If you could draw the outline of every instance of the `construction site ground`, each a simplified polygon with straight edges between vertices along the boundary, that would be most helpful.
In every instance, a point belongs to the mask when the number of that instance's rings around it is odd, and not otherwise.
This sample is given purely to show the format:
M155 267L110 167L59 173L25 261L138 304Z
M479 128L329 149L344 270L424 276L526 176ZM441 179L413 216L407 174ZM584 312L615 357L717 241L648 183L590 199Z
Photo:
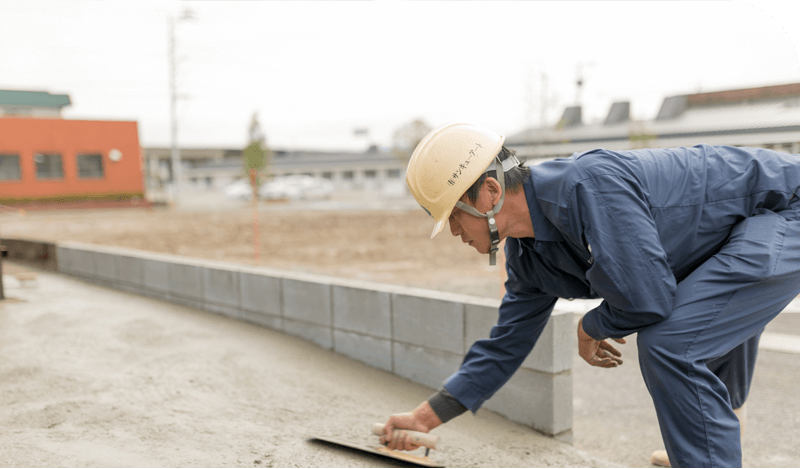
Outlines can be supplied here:
M277 467L341 467L380 466L381 462L305 443L310 435L343 436L366 443L370 437L360 429L395 412L409 411L432 391L328 352L298 339L195 310L90 285L58 275L40 272L37 281L18 281L13 273L32 268L6 263L4 279L9 299L0 304L0 406L5 424L0 432L0 465L14 467L138 466ZM333 200L312 202L260 203L257 213L260 230L260 265L496 298L501 292L501 270L445 232L431 241L432 220L410 200L347 194ZM450 449L434 452L438 462L461 467L613 466L648 467L648 454L661 446L657 420L637 365L636 340L621 346L626 364L611 371L589 367L574 353L574 445L553 440L487 412L462 416L438 430ZM206 193L185 196L182 205L170 208L5 213L0 216L0 236L51 241L80 241L255 265L252 205ZM767 332L790 337L796 351L760 350L749 406L743 461L746 467L799 467L799 319L798 299L768 326ZM578 320L584 303L572 302Z

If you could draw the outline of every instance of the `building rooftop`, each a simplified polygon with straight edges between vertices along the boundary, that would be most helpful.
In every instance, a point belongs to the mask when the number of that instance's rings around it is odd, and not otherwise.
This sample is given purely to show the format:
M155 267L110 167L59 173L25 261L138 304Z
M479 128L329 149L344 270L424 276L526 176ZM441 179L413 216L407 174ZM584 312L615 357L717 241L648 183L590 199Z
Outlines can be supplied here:
M0 90L0 106L26 106L41 107L62 108L72 104L69 95L63 94L53 94L43 91L4 90Z
M798 131L801 120L799 113L799 83L783 85L674 96L666 97L657 116L653 120L630 121L628 117L628 103L614 103L606 120L602 123L532 128L526 129L507 138L508 145L544 145L568 143L613 141L644 137L671 137L700 136L721 134Z

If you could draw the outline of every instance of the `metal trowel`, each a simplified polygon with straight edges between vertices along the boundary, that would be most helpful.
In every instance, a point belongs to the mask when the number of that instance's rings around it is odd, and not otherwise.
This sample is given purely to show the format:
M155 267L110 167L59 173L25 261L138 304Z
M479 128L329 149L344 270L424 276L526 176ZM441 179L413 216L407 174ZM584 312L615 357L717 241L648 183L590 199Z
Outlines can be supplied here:
M308 441L316 441L353 449L386 458L388 458L411 465L423 467L445 467L432 462L427 456L430 449L436 449L439 441L439 437L434 435L408 430L404 430L396 429L395 432L405 431L414 443L426 447L426 457L414 455L400 451L391 450L381 445L369 445L354 443L334 438L324 437L313 437ZM377 423L373 425L372 430L374 434L379 435L383 434L383 430L384 424Z

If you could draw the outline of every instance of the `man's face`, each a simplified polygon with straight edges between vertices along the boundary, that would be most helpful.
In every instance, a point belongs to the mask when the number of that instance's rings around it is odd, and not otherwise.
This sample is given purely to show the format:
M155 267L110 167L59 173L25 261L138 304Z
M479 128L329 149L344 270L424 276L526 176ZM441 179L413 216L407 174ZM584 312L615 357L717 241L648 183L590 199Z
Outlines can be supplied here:
M487 218L481 217L477 217L455 207L449 219L449 224L451 232L454 236L459 236L463 242L474 248L481 254L489 254L491 245ZM485 213L493 207L484 200L488 198L482 189L474 206L465 193L460 200L465 204L473 206L481 213Z

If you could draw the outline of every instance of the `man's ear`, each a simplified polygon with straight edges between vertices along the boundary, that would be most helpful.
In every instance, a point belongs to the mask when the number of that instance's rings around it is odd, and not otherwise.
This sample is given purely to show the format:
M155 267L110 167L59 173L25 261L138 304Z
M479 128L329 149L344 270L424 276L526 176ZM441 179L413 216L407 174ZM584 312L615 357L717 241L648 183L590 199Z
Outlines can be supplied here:
M491 202L491 208L495 206L500 200L501 196L501 187L499 182L495 178L488 176L485 180L482 189L488 192Z

